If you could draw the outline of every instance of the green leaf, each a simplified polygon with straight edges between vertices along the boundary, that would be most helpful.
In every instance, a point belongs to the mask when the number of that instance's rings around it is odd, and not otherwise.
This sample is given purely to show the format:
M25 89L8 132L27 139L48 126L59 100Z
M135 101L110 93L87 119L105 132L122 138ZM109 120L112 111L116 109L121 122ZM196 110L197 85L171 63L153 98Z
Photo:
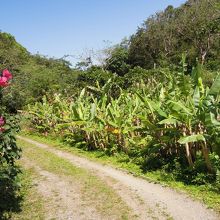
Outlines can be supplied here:
M215 80L210 89L208 95L218 95L220 92L220 75L219 73Z
M200 91L198 86L197 86L194 91L193 100L195 106L198 107L200 103Z
M177 120L172 118L167 118L169 119L165 119L159 122L158 124L172 124L176 125L178 121Z
M82 89L82 90L79 97L81 99L85 94L85 89Z
M100 94L101 94L101 90L98 88L91 86L87 86L87 90L88 89L93 92Z
M190 111L190 109L189 109L184 106L184 104L182 104L179 100L178 102L174 101L168 101L168 104L171 104L173 110L178 111L176 112L180 112L180 111L185 113L189 115L193 115L192 114Z
M92 103L91 106L90 113L91 113L90 117L91 115L90 120L93 120L96 114L96 107L95 103Z
M199 135L193 135L181 137L178 141L180 144L184 144L192 142L205 141L205 137L201 134L197 134Z
M163 86L160 91L160 96L159 94L160 100L160 101L164 101L165 97L165 90Z
M216 117L214 113L210 112L211 113L207 113L205 116L205 121L208 126L214 126L212 125L216 126L220 126L220 122L216 119Z
M145 107L149 108L152 114L153 114L153 109L151 105L146 97L144 98L145 97L141 97L143 96L138 93L136 93L139 98L145 105Z
M74 115L75 119L80 120L81 120L80 115L78 114L76 106L72 106L72 108Z
M111 120L115 122L115 118L110 108L110 106L107 110L108 112L109 117L110 115Z

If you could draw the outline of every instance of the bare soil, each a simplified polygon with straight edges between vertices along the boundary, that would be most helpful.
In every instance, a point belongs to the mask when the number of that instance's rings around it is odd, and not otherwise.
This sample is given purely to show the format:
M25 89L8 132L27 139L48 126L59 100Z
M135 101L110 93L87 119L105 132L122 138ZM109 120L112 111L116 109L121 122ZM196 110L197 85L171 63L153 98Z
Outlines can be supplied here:
M26 158L22 158L22 165L28 169L33 168L37 174L37 178L35 178L33 183L36 187L38 192L43 198L45 206L46 215L45 219L48 220L56 219L59 220L64 220L80 219L78 220L89 219L93 220L98 219L102 219L99 213L98 214L94 207L88 206L81 197L80 189L80 185L77 185L71 181L71 179L61 177L55 174L42 169L36 164L32 162Z

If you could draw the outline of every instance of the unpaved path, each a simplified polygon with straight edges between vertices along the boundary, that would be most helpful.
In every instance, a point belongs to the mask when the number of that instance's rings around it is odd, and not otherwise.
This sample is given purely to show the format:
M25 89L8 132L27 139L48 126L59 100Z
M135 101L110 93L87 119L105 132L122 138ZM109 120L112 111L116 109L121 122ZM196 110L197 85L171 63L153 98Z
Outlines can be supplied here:
M42 169L38 165L31 161L26 158L22 158L22 165L27 169L33 168L37 174L37 178L35 178L33 183L37 188L37 190L44 198L46 206L44 208L46 212L46 216L45 219L48 220L56 219L57 220L70 220L75 219L79 220L92 219L96 220L97 219L102 219L101 214L97 213L95 209L84 202L79 193L80 186L72 182L71 179L66 178L62 178L55 174Z
M192 220L216 220L220 219L218 215L211 210L208 210L204 205L197 201L194 201L186 195L177 192L167 187L164 187L158 184L151 183L144 180L140 178L135 177L124 172L111 167L102 165L84 158L73 155L73 154L56 149L49 146L24 137L19 137L19 139L23 140L40 148L46 149L48 151L58 156L67 160L76 166L89 170L103 180L115 190L128 205L132 208L138 219L159 219ZM54 184L59 184L57 180Z

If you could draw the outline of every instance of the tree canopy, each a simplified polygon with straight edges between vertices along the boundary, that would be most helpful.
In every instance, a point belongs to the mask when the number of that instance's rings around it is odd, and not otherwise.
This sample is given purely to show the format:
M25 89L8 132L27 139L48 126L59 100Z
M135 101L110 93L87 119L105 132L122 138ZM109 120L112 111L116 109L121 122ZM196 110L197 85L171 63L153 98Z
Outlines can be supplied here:
M178 8L173 8L172 6L168 6L164 11L157 13L146 20L136 33L132 36L129 51L129 61L132 66L140 66L149 69L153 68L155 65L160 66L166 66L171 63L178 64L183 53L187 53L187 60L190 65L194 65L197 58L201 63L205 64L211 68L219 67L220 61L220 16L218 5L219 0L190 0Z

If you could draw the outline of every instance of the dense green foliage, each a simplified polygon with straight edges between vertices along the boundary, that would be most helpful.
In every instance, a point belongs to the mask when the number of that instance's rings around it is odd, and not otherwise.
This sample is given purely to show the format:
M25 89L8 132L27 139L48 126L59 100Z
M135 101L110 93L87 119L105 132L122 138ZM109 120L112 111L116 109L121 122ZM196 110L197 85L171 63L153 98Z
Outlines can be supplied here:
M84 88L78 97L66 100L57 95L51 100L44 98L43 103L38 103L28 108L32 116L33 127L40 132L46 134L50 133L62 135L64 140L76 146L84 147L89 150L93 150L97 149L102 150L109 154L113 154L117 152L124 152L144 169L148 170L162 168L169 172L172 171L175 178L182 179L188 183L193 183L204 184L208 182L215 183L219 188L219 166L220 162L219 153L219 133L220 129L219 114L219 100L220 76L218 76L210 88L205 88L202 82L200 66L194 69L191 77L185 75L185 65L183 64L182 72L178 72L175 78L169 71L161 72L164 83L158 84L154 77L149 77L148 88L144 82L137 88L135 92L128 92L118 87L118 97L112 98L111 92L113 84L110 79L104 86L90 87Z
M12 76L8 70L4 70L0 77L0 218L2 219L5 211L9 211L12 207L7 204L13 204L16 200L16 191L19 186L19 181L17 175L21 170L16 166L15 162L20 156L20 148L16 144L15 134L19 130L18 125L18 120L17 116L12 115L8 113L8 109L3 105L2 101L2 97L3 90L7 89L8 83Z
M8 68L11 71L13 71L13 84L4 93L3 102L11 112L15 112L17 108L20 109L28 103L32 103L37 100L41 100L44 95L49 95L59 91L65 94L72 89L74 92L74 85L73 80L78 76L78 71L74 71L70 69L68 62L62 59L57 59L49 58L42 56L38 55L32 55L18 43L15 40L10 34L0 32L0 69Z
M14 74L14 83L9 92L4 97L5 104L14 112L16 108L20 109L29 103L34 103L35 100L40 101L44 95L49 97L55 93L61 93L68 97L76 94L84 87L88 85L93 85L97 80L102 86L116 73L118 77L115 81L123 88L130 88L133 83L133 79L145 79L146 73L145 69L150 70L158 67L174 69L179 65L183 53L186 54L187 68L187 72L190 73L197 60L204 65L207 70L204 79L205 83L211 84L216 75L216 71L220 69L220 22L219 20L220 8L218 0L190 0L178 8L174 8L170 5L163 11L149 17L137 31L129 40L124 40L117 45L109 49L104 63L101 67L92 65L92 58L88 57L85 62L79 62L75 69L71 68L69 63L63 59L48 58L40 55L32 55L16 41L10 34L0 33L0 68L9 68ZM83 68L76 68L83 65ZM160 81L160 76L156 80Z
M219 0L189 0L180 7L175 9L171 6L169 6L162 12L160 12L146 20L143 25L139 28L136 34L132 36L129 51L129 60L131 65L134 66L138 65L145 68L149 69L155 66L166 66L172 64L178 64L182 53L187 53L187 61L190 67L194 66L197 58L210 69L215 69L219 68L220 62L219 60L220 56L220 39L219 35L220 29L220 17Z

